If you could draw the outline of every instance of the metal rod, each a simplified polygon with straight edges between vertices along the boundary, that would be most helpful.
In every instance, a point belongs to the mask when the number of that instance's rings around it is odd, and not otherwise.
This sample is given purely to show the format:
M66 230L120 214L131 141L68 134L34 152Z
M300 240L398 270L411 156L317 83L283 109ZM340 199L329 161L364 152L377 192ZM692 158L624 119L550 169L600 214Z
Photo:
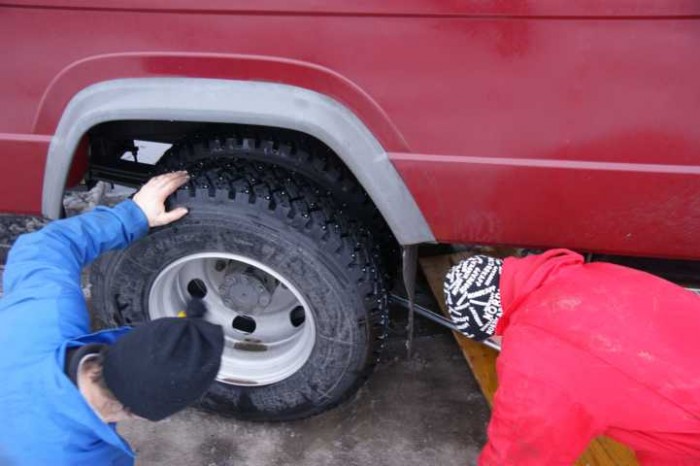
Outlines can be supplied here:
M403 277L405 289L408 297L407 302L408 313L407 338L406 344L407 352L407 358L411 358L413 345L414 327L415 282L418 258L418 245L407 245L402 247L403 269Z
M450 320L434 311L420 305L413 303L413 311L417 314L432 321L453 331L461 333L457 326ZM391 293L389 300L408 309L409 305L409 300L400 296ZM496 350L500 351L500 345L488 339L480 342L486 346Z
M450 320L437 313L417 304L414 304L414 311L418 314L432 321L455 331L459 331L456 325ZM407 299L392 293L390 300L402 306L407 308L409 303Z

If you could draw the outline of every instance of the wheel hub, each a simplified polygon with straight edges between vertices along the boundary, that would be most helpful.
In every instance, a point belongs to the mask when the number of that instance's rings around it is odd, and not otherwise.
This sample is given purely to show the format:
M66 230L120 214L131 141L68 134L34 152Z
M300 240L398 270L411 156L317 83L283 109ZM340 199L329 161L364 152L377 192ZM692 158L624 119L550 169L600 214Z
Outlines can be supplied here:
M208 310L203 319L222 326L225 337L225 346L217 381L235 385L266 385L281 381L297 372L307 361L314 346L316 335L314 316L302 295L287 279L266 265L247 257L226 253L198 253L183 257L166 266L157 276L149 292L148 311L151 319L176 316L193 296L202 299Z
M264 282L264 277L252 270L242 270L230 266L225 273L221 284L219 287L219 293L224 304L233 310L247 314L252 314L256 308L264 308L270 304L271 295L270 291Z

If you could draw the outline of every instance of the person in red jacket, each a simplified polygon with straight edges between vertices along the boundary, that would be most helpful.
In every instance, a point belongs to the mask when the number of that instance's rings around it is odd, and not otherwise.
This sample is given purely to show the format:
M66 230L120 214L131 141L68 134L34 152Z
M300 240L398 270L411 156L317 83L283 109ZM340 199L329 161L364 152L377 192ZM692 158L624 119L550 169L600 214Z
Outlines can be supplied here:
M502 349L497 362L499 387L495 395L487 443L479 458L479 465L566 465L574 463L594 437L606 435L631 447L642 465L700 465L700 297L688 290L647 273L607 263L585 263L581 255L561 249L522 258L495 259L485 256L475 256L463 261L448 272L444 289L450 316L464 334L477 340L501 337Z

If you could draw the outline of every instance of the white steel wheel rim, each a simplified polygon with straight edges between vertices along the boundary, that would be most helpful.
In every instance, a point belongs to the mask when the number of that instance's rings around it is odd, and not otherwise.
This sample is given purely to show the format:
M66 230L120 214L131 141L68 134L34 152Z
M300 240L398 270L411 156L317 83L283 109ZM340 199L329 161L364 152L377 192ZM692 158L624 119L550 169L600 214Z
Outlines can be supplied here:
M171 263L161 271L153 282L148 299L148 312L151 320L167 317L176 317L192 297L192 282L200 279L206 287L206 293L202 298L208 310L203 319L220 325L224 328L225 344L217 381L237 386L261 386L280 382L297 372L307 361L314 347L316 336L314 317L308 304L299 291L284 277L269 267L253 259L235 254L220 252L203 252L185 256ZM266 280L276 281L278 285L271 294L268 306L250 303L256 299L248 292L252 285L246 284L234 289L222 290L227 281L227 271L217 270L223 261L227 263L227 267L253 267L256 275L267 274ZM254 321L255 329L251 334L241 331L239 322L245 322ZM245 301L246 308L231 305L232 294L238 303ZM302 314L304 319L300 324L291 317ZM245 274L240 274L240 278L247 279Z

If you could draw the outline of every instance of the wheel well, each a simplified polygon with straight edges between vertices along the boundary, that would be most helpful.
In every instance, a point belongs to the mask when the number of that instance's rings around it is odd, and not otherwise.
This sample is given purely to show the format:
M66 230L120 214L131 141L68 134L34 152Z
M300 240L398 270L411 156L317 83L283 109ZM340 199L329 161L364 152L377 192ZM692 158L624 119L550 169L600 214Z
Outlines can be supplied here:
M101 180L135 186L142 184L153 172L153 165L159 160L152 157L145 160L139 158L139 146L134 141L163 144L162 155L168 147L193 141L232 136L242 138L284 140L292 145L291 150L295 151L299 146L322 154L347 170L346 174L358 187L362 186L339 156L320 140L306 133L288 129L265 126L177 121L116 121L99 124L88 131L90 149L89 154L88 181L92 183Z
M415 244L423 242L435 242L435 238L416 201L392 163L389 155L371 130L345 105L324 94L291 85L268 82L189 78L152 78L116 79L93 84L76 94L65 108L50 144L45 164L42 197L42 213L51 219L60 216L60 200L79 141L92 129L94 145L91 157L91 177L124 178L133 185L147 177L147 166L137 163L123 164L121 148L136 136L172 140L179 140L182 128L188 136L230 124L255 125L293 130L317 138L344 162L339 166L350 171L369 195L400 244ZM97 173L97 168L108 169L107 173ZM214 125L193 122L204 122L218 124Z

